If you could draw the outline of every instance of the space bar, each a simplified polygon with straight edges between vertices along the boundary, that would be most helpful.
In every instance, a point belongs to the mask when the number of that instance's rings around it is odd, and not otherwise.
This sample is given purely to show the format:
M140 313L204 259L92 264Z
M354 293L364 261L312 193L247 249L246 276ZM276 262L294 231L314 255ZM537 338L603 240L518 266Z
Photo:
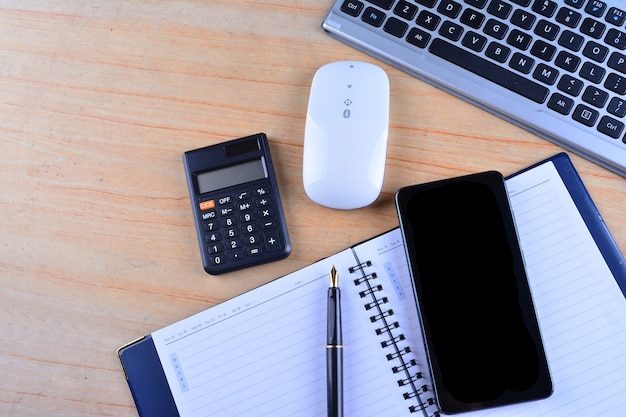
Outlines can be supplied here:
M487 60L466 51L441 39L437 38L433 40L429 50L431 53L443 59L497 84L538 103L544 103L550 91L545 87L512 72Z

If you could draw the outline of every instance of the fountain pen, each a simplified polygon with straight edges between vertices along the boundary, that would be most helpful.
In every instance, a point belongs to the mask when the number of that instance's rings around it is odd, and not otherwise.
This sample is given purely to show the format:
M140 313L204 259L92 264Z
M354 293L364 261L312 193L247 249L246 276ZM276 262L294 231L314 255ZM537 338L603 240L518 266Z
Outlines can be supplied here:
M326 348L327 370L327 401L328 417L343 417L343 350L342 339L340 294L339 283L339 276L337 271L333 265L330 274L330 285L328 290L327 319L327 344Z

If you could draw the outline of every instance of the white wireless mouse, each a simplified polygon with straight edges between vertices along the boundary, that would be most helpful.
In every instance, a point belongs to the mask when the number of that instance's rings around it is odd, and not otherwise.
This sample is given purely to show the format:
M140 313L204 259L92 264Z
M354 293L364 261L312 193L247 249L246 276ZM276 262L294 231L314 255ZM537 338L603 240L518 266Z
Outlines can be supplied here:
M303 181L306 194L318 204L335 209L354 209L366 206L375 201L382 188L386 158L389 118L389 80L384 70L372 64L353 61L342 61L328 64L318 69L312 81L305 127L303 161Z

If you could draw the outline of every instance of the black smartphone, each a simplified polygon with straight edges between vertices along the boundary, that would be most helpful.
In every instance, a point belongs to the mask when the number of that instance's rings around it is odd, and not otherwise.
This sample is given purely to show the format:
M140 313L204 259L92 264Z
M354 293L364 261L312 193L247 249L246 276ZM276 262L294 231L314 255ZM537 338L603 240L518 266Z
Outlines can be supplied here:
M438 405L443 413L450 414L546 398L552 394L552 383L513 217L504 180L500 172L491 171L403 188L396 193L396 204L410 268Z

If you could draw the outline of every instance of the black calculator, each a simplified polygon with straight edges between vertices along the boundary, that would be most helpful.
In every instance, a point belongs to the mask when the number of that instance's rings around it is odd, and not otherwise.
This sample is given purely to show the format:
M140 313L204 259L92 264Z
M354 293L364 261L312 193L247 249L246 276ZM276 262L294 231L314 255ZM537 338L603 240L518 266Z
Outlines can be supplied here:
M206 273L216 275L285 258L292 252L266 134L259 133L253 135L185 152L183 158L188 186L203 265Z

